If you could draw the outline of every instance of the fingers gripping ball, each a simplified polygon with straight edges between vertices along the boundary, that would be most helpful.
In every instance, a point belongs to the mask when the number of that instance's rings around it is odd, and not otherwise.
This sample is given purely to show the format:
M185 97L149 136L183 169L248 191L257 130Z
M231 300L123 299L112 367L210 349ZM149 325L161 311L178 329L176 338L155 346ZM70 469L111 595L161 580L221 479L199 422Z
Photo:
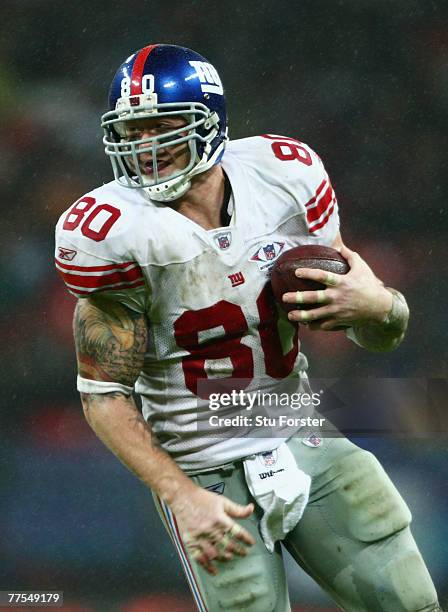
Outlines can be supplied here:
M318 245L305 245L290 249L282 254L274 264L271 274L271 283L273 292L276 299L286 312L297 309L297 305L282 302L283 293L297 291L317 291L324 290L332 285L332 274L346 274L349 270L349 265L339 252L335 249ZM296 277L295 272L297 268L308 268L324 270L329 273L325 284L308 279ZM300 310L306 310L315 307L315 304L300 304Z

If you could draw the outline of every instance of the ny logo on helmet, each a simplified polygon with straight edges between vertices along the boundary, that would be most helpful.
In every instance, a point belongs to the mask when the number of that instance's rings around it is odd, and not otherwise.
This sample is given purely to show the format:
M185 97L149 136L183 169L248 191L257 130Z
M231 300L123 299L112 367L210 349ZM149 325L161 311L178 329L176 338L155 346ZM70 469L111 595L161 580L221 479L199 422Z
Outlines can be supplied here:
M215 68L210 63L194 60L188 62L195 70L201 84L201 90L205 93L213 93L223 95L224 93L221 80Z

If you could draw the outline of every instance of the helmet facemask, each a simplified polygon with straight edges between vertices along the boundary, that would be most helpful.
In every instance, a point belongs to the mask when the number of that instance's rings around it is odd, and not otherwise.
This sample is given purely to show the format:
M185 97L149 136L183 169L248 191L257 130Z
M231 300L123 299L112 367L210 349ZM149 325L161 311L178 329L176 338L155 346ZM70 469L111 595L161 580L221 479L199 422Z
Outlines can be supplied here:
M222 153L225 142L220 142L212 154L212 144L219 132L219 115L200 102L157 104L157 93L118 98L115 110L103 114L101 124L105 133L103 140L106 155L110 156L115 178L124 187L143 189L150 199L162 201L169 201L179 198L189 189L191 177L212 167ZM159 118L162 117L182 117L187 124L172 130L136 140L129 136L126 124L131 121ZM188 144L189 160L184 168L179 168L167 176L160 176L158 170L161 151L170 147L177 146L184 143ZM150 174L143 172L141 158L141 154L149 154L152 162L152 170Z

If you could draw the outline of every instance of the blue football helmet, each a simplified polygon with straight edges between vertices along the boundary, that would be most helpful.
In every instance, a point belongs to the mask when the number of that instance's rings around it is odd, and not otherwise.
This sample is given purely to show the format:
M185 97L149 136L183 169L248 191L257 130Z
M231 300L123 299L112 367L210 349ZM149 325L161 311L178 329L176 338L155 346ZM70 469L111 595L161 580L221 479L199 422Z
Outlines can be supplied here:
M103 115L101 124L105 133L103 140L106 155L110 156L115 178L121 184L130 188L142 188L151 199L161 201L175 200L185 194L190 187L191 177L209 169L221 159L227 137L227 119L223 86L216 70L204 57L187 48L164 44L156 44L147 46L131 55L119 68L112 82L109 94L109 110ZM162 116L181 117L186 121L186 125L149 137L133 139L128 136L127 122L131 121L158 118ZM159 176L157 158L159 150L187 142L190 156L185 168L176 170L168 176ZM149 174L141 171L138 158L144 152L152 160L152 170Z

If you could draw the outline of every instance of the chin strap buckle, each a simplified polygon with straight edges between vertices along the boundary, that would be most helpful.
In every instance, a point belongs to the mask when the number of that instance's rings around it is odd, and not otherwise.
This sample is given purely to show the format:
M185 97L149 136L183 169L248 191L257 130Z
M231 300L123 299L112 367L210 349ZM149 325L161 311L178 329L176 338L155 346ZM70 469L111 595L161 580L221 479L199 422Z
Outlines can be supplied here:
M213 127L219 123L219 115L215 112L213 112L210 116L205 122L204 124L204 128L208 130L209 129Z

